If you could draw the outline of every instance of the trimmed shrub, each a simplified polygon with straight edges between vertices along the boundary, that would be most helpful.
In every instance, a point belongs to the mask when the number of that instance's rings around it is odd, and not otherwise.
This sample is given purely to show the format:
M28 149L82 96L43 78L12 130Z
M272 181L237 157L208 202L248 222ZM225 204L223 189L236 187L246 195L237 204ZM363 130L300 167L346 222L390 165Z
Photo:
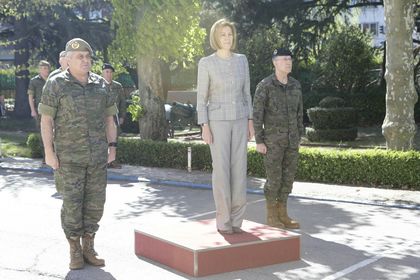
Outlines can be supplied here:
M300 151L298 172L296 179L302 181L342 184L349 184L401 189L420 190L420 151L403 152L397 151L370 149L366 150L345 150L312 148L302 147ZM209 146L202 144L171 142L160 142L120 137L117 155L121 163L144 166L185 169L187 168L187 148L192 147L192 168L198 170L211 171L211 158ZM248 153L248 174L257 177L265 177L263 158L254 148L249 148ZM40 134L31 134L28 138L27 144L31 149L33 155L41 156Z
M325 108L315 107L307 110L308 115L309 119L312 123L313 128L318 129L332 129L351 128L357 126L357 111L353 108L349 107L339 108Z
M303 181L344 184L352 184L390 188L399 188L420 190L420 152L415 151L405 152L372 149L368 150L343 150L308 148L300 148L299 165L297 179ZM156 142L148 140L130 139L122 138L119 142L118 159L123 163L146 166L187 169L187 147L192 146L192 168L198 170L211 170L211 157L208 145L171 142ZM263 156L252 147L248 152L248 175L260 177L265 177L265 172L263 160Z
M30 150L31 157L34 158L42 158L43 154L42 153L43 146L42 145L42 139L40 134L36 133L31 133L30 135L29 133L26 143L27 145Z
M192 147L192 165L194 169L203 170L211 170L211 161L210 150L207 145L187 143L167 142L163 142L148 140L142 140L130 138L124 138L120 137L117 155L120 162L129 164L155 167L172 168L176 168L183 169L187 168L187 157L188 147Z
M385 188L399 188L416 190L420 190L420 156L420 152L416 151L402 152L396 151L371 149L367 150L331 150L308 148L302 148L300 154L299 167L297 177L298 180L316 182L346 184L351 184L380 187Z
M357 128L353 128L333 129L315 129L307 126L306 131L306 135L309 141L313 142L332 141L352 141L357 138Z
M324 98L319 102L319 107L324 108L334 108L345 107L345 101L343 98L337 97L328 96Z

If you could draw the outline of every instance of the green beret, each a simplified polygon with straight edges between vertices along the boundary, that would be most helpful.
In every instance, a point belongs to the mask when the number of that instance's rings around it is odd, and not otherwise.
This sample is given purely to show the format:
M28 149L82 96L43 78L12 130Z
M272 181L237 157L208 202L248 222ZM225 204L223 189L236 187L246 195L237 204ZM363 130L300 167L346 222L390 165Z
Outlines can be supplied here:
M93 52L91 46L84 40L80 38L74 38L67 42L65 50L66 52L73 51L87 51L92 55Z

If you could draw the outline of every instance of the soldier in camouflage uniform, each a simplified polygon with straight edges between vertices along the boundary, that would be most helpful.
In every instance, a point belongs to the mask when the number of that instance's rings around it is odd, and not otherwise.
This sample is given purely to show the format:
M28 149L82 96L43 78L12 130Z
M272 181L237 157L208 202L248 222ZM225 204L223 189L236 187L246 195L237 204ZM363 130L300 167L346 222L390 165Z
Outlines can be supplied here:
M70 245L70 269L82 269L85 262L97 266L103 266L105 262L97 257L94 247L94 237L99 227L98 222L102 218L106 194L106 163L114 160L116 152L116 129L113 117L117 112L115 104L115 95L110 91L108 83L100 76L90 72L92 49L87 42L78 38L69 41L66 45L66 52L69 68L65 71L52 77L45 85L39 110L42 116L41 123L42 136L45 149L46 163L55 170L55 183L63 199L61 214L62 227ZM82 244L79 243L82 236Z
M50 65L46 60L41 60L38 65L39 74L34 77L30 80L27 93L28 95L28 100L30 107L31 111L31 115L35 120L38 131L40 127L40 118L37 111L38 105L41 100L42 90L48 77L50 69Z
M102 67L102 76L110 85L111 91L115 94L117 99L116 103L118 111L118 115L115 116L116 121L118 128L118 136L121 132L121 126L124 122L126 117L126 100L124 92L122 85L118 82L112 79L113 78L113 74L115 70L112 65L108 63L104 63ZM116 160L108 164L108 168L121 168L121 166Z
M299 228L299 223L291 219L287 213L287 203L288 197L292 189L293 183L297 169L299 144L300 139L304 132L303 119L303 109L301 87L300 83L289 75L292 69L292 55L290 51L286 49L280 48L273 52L272 59L275 69L275 73L265 78L258 84L254 98L254 121L255 135L257 146L257 151L265 155L264 157L267 179L264 189L265 195L267 202L267 223L271 226L282 228Z
M68 66L67 65L67 58L66 53L65 51L61 51L59 55L59 61L60 67L53 71L49 74L48 79L49 79L54 76L66 70Z

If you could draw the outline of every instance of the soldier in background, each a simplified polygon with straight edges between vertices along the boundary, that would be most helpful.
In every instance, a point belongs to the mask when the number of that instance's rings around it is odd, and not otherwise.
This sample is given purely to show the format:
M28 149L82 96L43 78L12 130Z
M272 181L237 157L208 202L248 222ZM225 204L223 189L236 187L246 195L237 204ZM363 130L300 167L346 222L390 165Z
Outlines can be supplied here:
M59 61L60 67L53 71L52 71L48 77L48 79L64 71L68 68L66 52L65 51L61 51L59 55Z
M280 48L274 51L272 55L272 62L275 68L275 72L261 81L257 86L254 98L254 123L257 152L263 153L267 179L264 189L267 207L267 221L268 225L281 228L289 228L296 229L300 227L299 223L291 219L287 213L287 205L288 197L292 189L295 176L297 169L300 138L304 135L303 116L303 107L301 87L300 83L289 75L292 69L292 54L288 49Z
M28 95L28 99L31 111L31 115L36 121L36 126L38 131L40 128L40 118L38 115L38 111L37 109L41 99L42 91L49 74L50 70L50 63L44 60L41 60L38 65L39 74L34 77L30 80L27 93Z
M113 79L113 74L115 70L112 65L108 63L104 63L102 67L102 76L110 85L111 90L116 96L116 103L118 110L118 115L115 116L115 120L117 124L118 128L118 136L121 132L121 126L124 122L126 117L126 100L123 88L121 84ZM114 161L108 164L108 168L121 168L121 165L116 161Z
M46 163L54 169L56 188L62 196L63 203L61 211L61 221L64 232L70 246L70 269L82 269L85 262L95 266L103 266L105 261L99 258L94 248L94 238L99 226L99 222L102 217L106 195L107 163L115 161L116 149L116 129L113 117L117 112L115 104L115 96L110 90L108 83L100 76L90 72L92 64L92 49L87 42L79 38L68 41L65 48L69 66L67 70L50 78L45 85L39 109L42 118L41 122L42 134L45 150Z

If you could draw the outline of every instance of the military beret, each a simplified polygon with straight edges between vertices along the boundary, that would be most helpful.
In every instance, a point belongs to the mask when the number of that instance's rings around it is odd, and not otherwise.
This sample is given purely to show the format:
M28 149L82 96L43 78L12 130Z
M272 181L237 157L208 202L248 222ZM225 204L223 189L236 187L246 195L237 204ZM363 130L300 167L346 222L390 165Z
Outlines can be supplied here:
M41 60L38 64L39 67L44 66L50 67L50 63L49 62L45 60Z
M293 57L293 56L290 50L286 48L278 48L274 50L272 54L272 58L274 58L278 56L289 56Z
M72 39L66 43L66 47L65 50L66 52L73 51L88 51L92 56L93 52L91 46L84 40L80 38L74 38Z
M115 70L113 66L112 65L108 63L104 63L102 67L102 70L109 69L111 69L114 73L115 71Z

